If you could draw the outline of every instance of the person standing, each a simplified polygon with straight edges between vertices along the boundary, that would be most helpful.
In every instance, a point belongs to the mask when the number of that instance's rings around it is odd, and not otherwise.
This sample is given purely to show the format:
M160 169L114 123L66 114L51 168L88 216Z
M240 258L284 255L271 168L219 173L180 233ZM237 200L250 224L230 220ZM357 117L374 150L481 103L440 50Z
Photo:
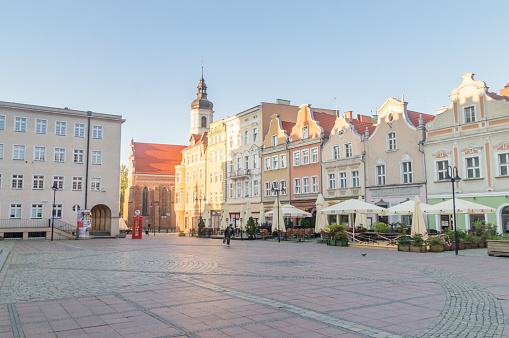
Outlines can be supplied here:
M225 230L224 235L224 239L223 243L227 242L226 243L229 248L230 244L230 241L234 231L232 225L230 224L228 228Z

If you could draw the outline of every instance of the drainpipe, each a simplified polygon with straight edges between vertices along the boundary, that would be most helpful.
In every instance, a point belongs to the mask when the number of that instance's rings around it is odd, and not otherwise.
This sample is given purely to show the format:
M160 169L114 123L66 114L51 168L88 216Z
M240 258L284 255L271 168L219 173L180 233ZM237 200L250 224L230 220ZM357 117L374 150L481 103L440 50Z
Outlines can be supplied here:
M291 169L290 162L291 158L290 157L290 153L288 145L288 139L286 139L285 142L285 148L287 152L287 161L288 175L287 190L288 198L288 202L291 206L292 199L291 201L291 191L293 191L291 187L292 187L291 176ZM292 160L292 164L293 166L293 162Z
M87 127L87 136L86 157L86 166L85 187L85 207L84 205L85 210L88 210L87 205L88 207L88 193L89 167L89 158L90 138L90 131L91 117L92 113L91 111L87 111L88 126Z

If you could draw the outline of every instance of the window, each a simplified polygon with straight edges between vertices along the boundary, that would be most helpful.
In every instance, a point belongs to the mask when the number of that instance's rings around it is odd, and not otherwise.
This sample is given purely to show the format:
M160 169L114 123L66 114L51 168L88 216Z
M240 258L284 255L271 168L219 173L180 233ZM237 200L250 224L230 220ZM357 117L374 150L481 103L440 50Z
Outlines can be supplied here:
M241 170L241 156L240 153L237 157L237 170Z
M233 136L230 136L230 148L233 148Z
M74 137L84 137L84 131L85 125L83 124L75 123L74 128Z
M31 219L42 219L43 209L43 205L41 204L32 204L31 207Z
M303 126L305 127L301 127L301 139L309 138L308 137L308 126Z
M311 179L311 192L314 193L318 193L318 176L312 176Z
M504 153L506 154L500 154L498 155L499 161L499 175L502 176L508 176L509 174L509 153ZM1 155L0 157L1 159Z
M216 203L219 202L218 197L218 192L215 192L214 200Z
M190 197L189 190L186 190L186 204L189 204L190 201Z
M310 191L310 184L309 177L303 177L302 180L302 192L305 193L309 193Z
M186 173L186 182L189 182L190 180L190 173L188 170Z
M103 137L103 127L98 125L94 125L92 129L92 135L93 139L102 139Z
M52 187L57 187L58 190L63 190L64 186L64 177L62 176L53 176L53 182Z
M218 162L218 158L219 152L217 151L215 152L214 153L214 162L218 163L216 162Z
M309 164L309 149L304 149L306 150L302 150L302 164L305 165Z
M3 159L4 153L4 145L2 144L0 144L0 159Z
M192 172L192 180L195 181L196 181L196 170L195 168Z
M278 163L279 165L278 161L279 161L278 155L276 155L272 157L272 169L278 169Z
M24 160L25 158L25 146L23 145L13 145L13 160Z
M258 168L258 156L257 154L253 154L252 157L252 168L254 169Z
M241 142L242 141L241 138L241 133L239 132L237 136L237 147L240 147L242 145Z
M82 189L82 187L83 177L73 177L72 180L72 190L75 191L81 191Z
M244 184L244 195L245 197L249 197L249 181L245 181Z
M207 126L207 120L206 116L202 116L201 121L201 126L202 128L206 128Z
M244 133L244 143L245 145L249 143L249 132L247 129Z
M40 134L46 134L47 132L47 120L37 119L36 118L35 129L35 133Z
M65 136L66 134L66 122L60 121L56 121L55 124L55 135L61 136Z
M237 187L237 198L241 198L242 196L242 186L241 182L237 182L236 189Z
M209 164L213 163L213 154L212 151L209 155Z
M179 182L179 184L182 180L182 174L181 172L177 172L176 175L176 182Z
M271 168L271 157L269 156L265 158L265 171L269 171Z
M300 151L294 151L293 156L293 166L299 166L300 164Z
M465 107L464 109L465 123L475 122L476 121L475 114L475 108L472 106L468 107Z
M270 182L265 182L265 196L271 196L271 182L269 181Z
M220 150L220 158L219 159L220 161L224 161L224 155L223 150Z
M45 161L45 147L36 147L38 146L34 147L34 161Z
M222 169L219 173L220 178L220 182L223 182L223 173Z
M301 192L301 179L299 178L295 178L294 181L294 194L300 194Z
M281 154L280 157L280 168L286 168L287 164L286 163L286 154Z
M377 166L376 167L376 185L383 186L381 185L385 185L385 165L379 165Z
M406 184L407 183L411 183L413 182L412 167L412 163L410 162L403 162L402 165L402 183Z
M253 128L253 142L257 142L258 140L258 128Z
M396 150L396 133L394 132L390 132L387 136L387 149L390 150Z
M253 180L252 187L252 195L255 196L259 196L259 181L257 180Z
M235 196L235 187L233 183L230 184L229 194L229 198L234 198Z
M199 168L199 179L203 179L203 168Z
M15 117L15 121L14 130L16 132L26 132L26 118L19 117Z
M101 178L96 178L92 177L91 180L91 185L90 190L95 191L100 191L101 189Z
M19 174L12 174L11 183L11 189L15 190L19 190L23 189L23 175Z
M272 135L271 138L271 145L273 146L277 146L278 144L278 139L277 135Z
M351 186L354 187L360 187L360 184L359 171L351 171Z
M5 130L5 121L6 117L4 115L0 115L0 130Z
M328 181L328 189L334 189L336 188L335 179L335 173L330 173L327 175Z
M33 179L32 190L43 190L44 188L44 176L42 175L33 175Z
M340 159L340 149L339 145L337 145L332 147L332 155L334 156L332 156L334 160Z
M12 219L21 219L22 211L22 204L10 204L9 213L9 218Z
M345 158L349 158L352 157L352 145L351 143L348 143L344 144L344 154Z
M347 176L346 172L339 172L338 174L338 178L339 188L347 188Z
M52 208L54 217L56 219L62 219L63 209L63 205L61 204L52 204Z
M437 161L436 164L437 172L436 170L437 175L437 177L436 175L438 181L444 181L447 174L448 168L448 160L443 160L445 161Z
M217 171L215 171L215 181L216 183L219 182L219 176Z
M249 169L249 157L250 156L246 155L244 157L244 169L247 169L245 170Z
M480 172L479 157L470 157L465 159L466 165L466 175L467 179L471 179L480 178L481 176Z
M213 183L213 174L211 171L209 178L209 183Z
M74 149L73 156L73 163L83 164L84 158L84 150L80 150Z
M181 194L182 193L178 192L176 194L176 204L181 204Z
M92 164L95 165L101 165L102 163L102 151L92 151Z
M286 180L281 180L280 183L280 195L286 195L287 193L287 187Z

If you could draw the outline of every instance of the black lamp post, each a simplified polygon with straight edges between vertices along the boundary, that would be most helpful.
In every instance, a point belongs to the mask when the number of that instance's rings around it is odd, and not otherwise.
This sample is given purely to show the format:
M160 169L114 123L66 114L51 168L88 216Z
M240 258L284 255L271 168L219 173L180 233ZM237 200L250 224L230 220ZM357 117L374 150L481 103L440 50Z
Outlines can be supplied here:
M450 181L452 184L453 207L454 223L453 221L454 226L455 242L455 254L458 255L458 246L457 225L456 215L455 204L455 188L454 186L455 182L459 182L461 179L458 174L458 170L456 166L452 167L448 165L446 176L443 178L447 181Z
M272 186L271 191L274 193L276 193L277 201L277 220L278 238L278 242L280 242L279 226L279 199L280 193L286 194L285 193L285 189L280 187L277 182L274 182Z
M198 194L196 198L195 197L195 202L199 202L199 215L200 215L199 219L201 222L202 218L202 213L201 204L202 200L205 201L207 200L203 197L198 198Z
M56 192L58 189L58 188L55 183L55 185L52 186L52 188L54 192L54 198L52 208L52 222L51 237L51 241L53 241L54 233L54 224L56 208Z

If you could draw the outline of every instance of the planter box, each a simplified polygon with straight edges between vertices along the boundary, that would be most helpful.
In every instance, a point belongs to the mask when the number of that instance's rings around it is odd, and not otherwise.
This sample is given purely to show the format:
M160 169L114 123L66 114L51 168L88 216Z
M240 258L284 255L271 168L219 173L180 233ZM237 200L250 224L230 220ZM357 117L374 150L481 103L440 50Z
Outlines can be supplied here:
M410 245L410 252L423 252L421 253L427 252L427 247L426 245L418 246Z
M445 244L444 249L445 247L445 251L452 251L454 247L454 244Z
M479 248L479 244L477 243L471 243L471 249L474 249Z
M488 255L493 256L502 256L509 257L509 241L501 240L489 240L487 241Z
M432 252L441 252L445 251L445 245L443 244L438 244L436 245L430 245L430 247L429 251Z
M179 237L185 237L185 233L179 233Z
M409 252L410 250L410 244L398 244L398 251L402 251Z
M344 241L332 240L328 240L327 243L327 245L332 246L348 246L348 242Z
M478 245L479 248L485 248L486 247L486 243L484 242L480 243Z
M470 242L469 242L462 243L465 245L465 249L471 249L472 247L471 243Z

